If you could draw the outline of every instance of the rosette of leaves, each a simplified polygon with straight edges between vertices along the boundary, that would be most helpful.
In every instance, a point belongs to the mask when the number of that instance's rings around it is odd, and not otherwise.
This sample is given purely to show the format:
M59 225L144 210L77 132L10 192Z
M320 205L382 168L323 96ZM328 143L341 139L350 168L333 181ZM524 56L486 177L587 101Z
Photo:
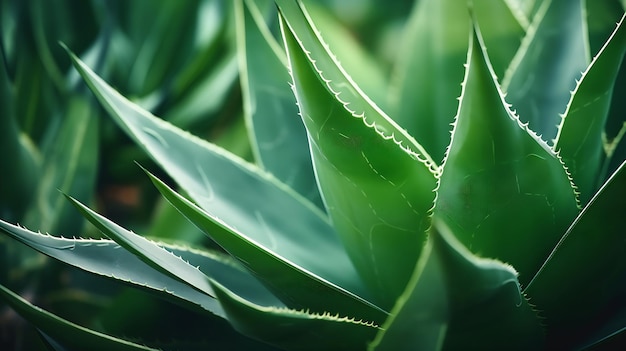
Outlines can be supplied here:
M180 193L147 171L149 178L169 202L223 248L224 252L174 247L129 232L70 197L70 201L111 240L69 239L38 234L2 221L6 234L44 253L83 270L125 282L206 315L207 328L220 317L244 335L282 349L331 350L581 349L619 344L625 330L626 251L622 221L626 190L623 110L618 97L621 81L620 67L626 48L626 29L614 9L624 10L618 2L548 1L473 1L469 9L455 1L420 0L406 28L406 38L388 86L359 88L369 73L350 66L350 59L335 57L320 33L301 2L277 0L282 48L265 22L266 8L248 0L236 2L239 61L245 110L256 163L249 164L226 151L163 122L120 95L73 55L77 70L116 122L178 183ZM106 340L106 349L142 349L146 347L76 325L37 309L3 287L1 296L36 325L51 345L82 347ZM380 107L371 99L387 89L392 95Z

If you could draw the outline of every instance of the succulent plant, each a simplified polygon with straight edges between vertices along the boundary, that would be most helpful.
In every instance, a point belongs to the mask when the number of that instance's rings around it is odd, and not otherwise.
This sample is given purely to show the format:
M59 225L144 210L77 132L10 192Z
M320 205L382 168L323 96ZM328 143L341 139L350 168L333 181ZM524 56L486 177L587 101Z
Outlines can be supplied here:
M80 269L125 283L200 313L208 327L224 319L242 334L282 349L305 350L577 349L612 346L622 340L626 324L626 250L622 218L626 203L626 151L622 139L626 126L619 99L620 67L626 48L626 29L621 18L615 28L610 12L619 2L549 1L474 1L468 9L464 2L428 0L417 1L389 88L390 98L377 104L370 96L383 96L387 86L360 88L368 73L344 67L323 39L307 9L298 1L276 0L283 50L264 21L273 4L243 0L236 1L239 63L246 116L256 164L251 164L150 114L119 94L70 52L74 65L109 114L181 188L177 191L146 169L149 178L168 201L224 250L185 247L154 241L128 231L68 196L81 213L110 239L71 239L35 233L3 221L0 226L9 236L45 254ZM2 286L0 296L35 325L54 350L82 348L134 350L151 348L77 325L35 307Z

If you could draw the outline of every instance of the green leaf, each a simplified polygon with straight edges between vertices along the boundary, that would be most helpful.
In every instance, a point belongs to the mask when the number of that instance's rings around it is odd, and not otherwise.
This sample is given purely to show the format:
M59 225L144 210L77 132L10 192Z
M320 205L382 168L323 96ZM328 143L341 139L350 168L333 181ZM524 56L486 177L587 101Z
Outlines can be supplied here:
M425 250L407 289L393 309L392 314L379 333L375 342L370 345L370 350L494 350L513 349L527 350L540 348L543 340L543 330L539 319L521 292L516 272L512 267L495 260L479 258L471 254L454 236L445 225L436 221Z
M155 270L131 253L123 249L113 241L92 239L69 239L36 233L0 220L0 228L12 238L48 256L67 264L91 273L123 282L131 286L149 291L159 296L174 302L185 305L190 309L195 310L200 306L206 310L223 317L223 312L215 299L194 289L190 288L187 284ZM215 259L211 271L227 271L231 273L231 278L225 282L219 278L214 278L229 286L227 282L235 277L241 277L241 275L234 275L232 270L226 269ZM204 269L207 269L208 262L203 260ZM181 251L175 254L182 255ZM189 260L186 254L185 259Z
M215 297L208 280L208 277L197 268L184 261L179 257L164 249L153 242L143 237L128 231L104 217L91 210L86 206L71 197L67 196L71 203L95 226L104 234L118 243L122 247L138 257L142 261L146 263L152 268L197 290L209 296Z
M507 101L512 104L522 122L529 124L529 128L539 135L546 141L551 141L556 134L560 114L564 112L570 97L570 92L576 85L576 81L589 63L589 52L586 28L586 18L584 17L582 0L545 0L542 4L534 18L519 49L508 68L502 83L502 89L507 95Z
M543 262L577 213L577 202L573 187L564 167L557 155L540 139L521 123L504 101L494 76L479 34L475 33L471 40L465 80L451 143L440 180L435 215L441 217L465 246L481 256L496 258L513 266L519 271L522 285L529 281Z
M283 308L260 306L241 298L224 287L214 283L213 287L228 316L229 320L238 331L245 335L288 350L354 350L363 349L367 341L372 339L379 328L373 323L331 313L318 314L303 310L295 310Z
M120 351L149 350L154 351L157 349L151 348L134 343L92 330L86 328L70 322L31 304L2 285L0 285L0 299L17 311L20 315L56 341L59 344L65 347L78 350L111 351L111 350Z
M613 325L614 330L608 330L604 336L623 328L624 318L623 296L626 292L626 246L624 242L624 219L623 210L626 206L626 162L624 162L585 207L555 247L551 254L525 290L528 295L547 322L549 336L554 345L575 345L593 329L602 327L611 320L610 316L622 314L621 323Z
M262 230L265 237L250 237L239 231L237 226L232 226L215 216L208 213L175 192L156 177L148 173L156 187L168 201L254 274L278 297L291 309L307 309L317 313L338 313L377 322L385 318L386 313L358 294L365 291L362 287L355 288L355 284L360 282L354 268L348 260L339 243L331 241L321 235L325 232L319 231L317 237L311 237L295 235L281 237L266 228ZM319 260L321 252L324 256L324 260ZM309 222L313 227L317 224Z
M267 171L321 208L323 207L312 167L310 153L306 139L306 131L298 115L297 105L288 83L290 79L286 64L286 55L269 31L260 9L255 2L239 0L235 2L238 36L238 54L241 76L242 93L244 100L244 111L253 141L253 150L258 164ZM273 5L269 1L266 5Z
M328 54L306 46L283 20L282 30L289 57L294 83L294 90L308 134L317 177L326 207L350 257L365 281L385 308L391 307L406 285L422 248L430 222L430 211L433 205L437 168L430 160L414 152L395 136L401 134L398 129L388 129L376 122L384 116L370 119L369 115L357 115L339 99L343 96L332 89L331 85L350 85L346 78L331 84L320 66L332 66ZM314 30L310 29L305 35L314 36Z
M614 86L626 48L626 27L623 16L616 29L585 72L572 95L555 140L555 149L560 153L571 172L581 194L582 203L588 202L605 179L606 175L602 174L603 168L602 163L611 161L606 159L606 153L603 149L603 135L613 95Z

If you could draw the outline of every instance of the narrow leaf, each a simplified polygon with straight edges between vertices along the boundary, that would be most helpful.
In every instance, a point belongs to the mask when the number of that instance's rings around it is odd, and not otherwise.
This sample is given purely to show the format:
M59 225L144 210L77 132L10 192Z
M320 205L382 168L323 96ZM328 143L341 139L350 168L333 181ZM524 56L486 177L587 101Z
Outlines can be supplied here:
M623 16L616 29L585 72L572 95L555 140L555 149L559 151L568 166L581 193L581 200L585 203L590 200L598 187L605 179L606 175L601 173L603 162L609 162L603 148L603 136L612 99L614 86L626 49L626 27Z
M2 300L14 309L23 317L59 344L71 349L80 350L109 351L113 350L120 351L149 350L154 351L157 350L124 340L86 328L70 322L40 308L31 304L2 285L0 285L0 300Z
M277 240L273 233L261 228L268 239L262 241L258 241L241 233L238 229L209 214L174 191L157 178L148 173L156 187L170 203L220 245L254 274L278 297L290 308L310 310L319 313L339 313L373 321L383 320L387 313L358 295L358 290L352 290L353 282L347 281L342 275L352 279L357 275L341 248L336 242L326 242L316 238L308 238L295 235ZM330 262L333 268L326 266L323 262ZM325 258L321 261L320 254Z
M219 284L212 285L234 328L245 335L288 350L356 350L363 349L367 341L372 339L379 328L375 324L349 317L327 313L318 314L304 311L281 308L260 306L240 298Z
M441 178L435 214L441 217L463 244L473 252L485 257L492 257L512 265L519 271L522 284L529 281L543 262L577 213L576 197L570 180L557 155L538 137L528 130L526 125L522 124L504 101L494 76L479 34L475 33L471 39L465 80L454 130Z

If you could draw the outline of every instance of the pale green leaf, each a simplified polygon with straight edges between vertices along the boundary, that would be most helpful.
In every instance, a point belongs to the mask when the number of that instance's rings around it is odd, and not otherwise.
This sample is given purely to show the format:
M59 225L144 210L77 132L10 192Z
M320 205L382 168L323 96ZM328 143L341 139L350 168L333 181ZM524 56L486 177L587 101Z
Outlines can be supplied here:
M310 310L317 313L338 313L374 321L383 320L387 313L358 295L365 289L361 287L354 288L354 284L358 282L357 274L338 243L323 237L319 231L319 237L308 237L295 235L279 238L265 228L261 228L266 239L259 241L239 231L236 225L232 226L215 216L208 213L178 194L153 175L149 174L156 187L175 207L254 274L278 297L290 308ZM322 254L324 259L320 260Z
M512 265L519 272L522 285L530 279L543 262L577 213L577 202L573 186L559 158L548 146L521 123L504 101L479 35L475 33L471 40L464 86L451 143L443 168L435 213L447 223L460 241L473 252L485 257L492 257Z
M426 231L430 225L430 211L433 205L435 194L437 167L421 154L417 154L395 137L400 134L397 129L390 130L376 122L377 118L369 119L368 115L356 114L340 100L344 96L333 91L331 85L349 85L345 78L339 77L342 81L329 81L321 67L333 65L327 52L319 52L317 47L307 48L285 21L281 21L282 29L294 83L294 90L303 120L307 128L316 173L325 204L335 227L341 236L347 251L363 278L384 308L390 308L404 289L413 270L426 237ZM304 35L314 36L314 32L310 29ZM306 20L301 12L301 21Z

